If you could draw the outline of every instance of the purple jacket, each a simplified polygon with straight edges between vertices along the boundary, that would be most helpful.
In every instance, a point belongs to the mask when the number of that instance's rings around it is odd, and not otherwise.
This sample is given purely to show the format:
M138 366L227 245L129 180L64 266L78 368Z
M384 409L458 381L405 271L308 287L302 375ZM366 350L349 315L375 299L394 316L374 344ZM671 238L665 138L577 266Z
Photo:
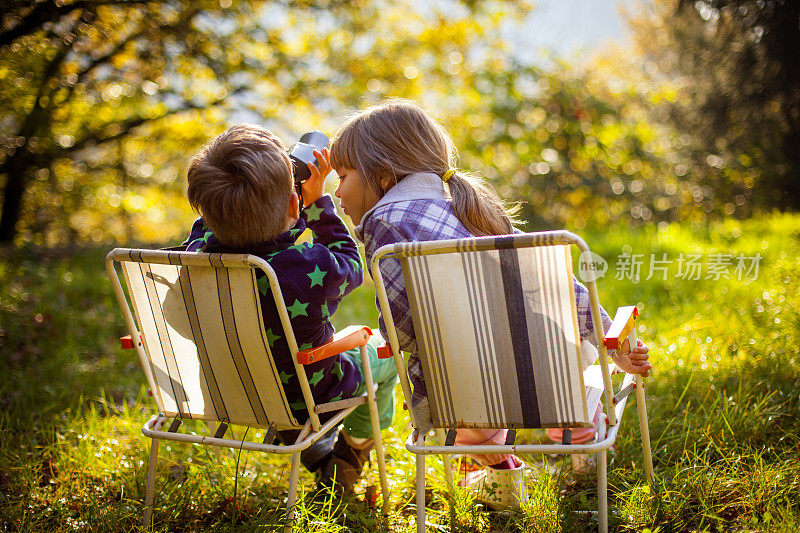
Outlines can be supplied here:
M404 178L388 191L375 206L364 214L360 224L355 230L357 238L364 242L367 266L369 265L376 250L384 245L399 242L411 242L473 237L455 215L440 176L432 173L415 173ZM417 421L427 408L427 396L421 364L417 356L417 349L411 313L400 263L397 259L390 258L381 260L380 267L401 350L411 353L408 365L409 378L413 385L412 405L417 413ZM574 284L580 336L595 344L595 335L590 312L588 290L575 279ZM611 321L606 312L601 308L605 329L610 326ZM379 319L380 332L388 339L382 315Z
M187 251L249 253L265 259L275 271L277 276L299 348L304 349L323 344L333 336L334 329L329 320L343 297L362 282L362 266L357 247L343 221L337 216L331 196L325 195L301 211L301 217L291 229L259 245L239 249L223 245L204 224L202 218L195 221L189 237L185 243ZM288 399L294 415L302 424L308 416L295 370L267 278L262 272L257 271L257 285L261 296L261 305L267 338ZM306 365L305 370L314 399L320 403L352 397L361 381L361 374L350 355L343 353L336 356ZM312 230L313 244L295 242L307 227Z

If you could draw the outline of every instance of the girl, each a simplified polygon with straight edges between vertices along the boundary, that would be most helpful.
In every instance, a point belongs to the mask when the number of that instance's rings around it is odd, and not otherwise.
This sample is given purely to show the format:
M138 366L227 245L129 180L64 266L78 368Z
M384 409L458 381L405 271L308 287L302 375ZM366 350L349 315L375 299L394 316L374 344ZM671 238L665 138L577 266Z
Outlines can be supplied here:
M364 242L367 265L378 247L391 243L463 238L474 236L508 234L514 231L514 209L508 209L494 191L478 179L453 168L456 153L451 139L441 126L416 105L403 100L391 100L351 116L334 134L330 152L331 164L341 178L336 194L345 213L358 225L355 230L357 238ZM422 367L418 357L410 309L399 261L387 258L380 266L398 335L401 349L410 353L408 370L413 389L411 404L419 430L425 433L432 427ZM485 468L488 483L498 482L501 486L522 478L523 463L514 454L470 455ZM507 430L458 430L456 440L458 445L501 444L505 442ZM587 289L575 280L575 286L581 337L594 342L594 329L589 310L589 299ZM630 357L618 356L618 365L625 370L647 375L650 365L647 361L647 347L641 343ZM523 483L515 482L523 491L504 503L518 506L525 499ZM604 328L609 328L611 320L603 310ZM379 322L381 333L388 339L382 316Z

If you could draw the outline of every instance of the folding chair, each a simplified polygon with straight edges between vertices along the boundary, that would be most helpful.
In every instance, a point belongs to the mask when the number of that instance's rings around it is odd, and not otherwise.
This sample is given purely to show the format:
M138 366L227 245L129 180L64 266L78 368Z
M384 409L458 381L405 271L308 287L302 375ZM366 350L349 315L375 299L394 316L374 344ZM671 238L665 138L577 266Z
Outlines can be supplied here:
M337 425L358 406L368 403L383 494L383 513L388 511L388 488L378 415L366 346L372 332L366 327L351 327L339 333L328 344L299 351L275 272L265 260L253 255L122 249L114 249L106 257L106 267L141 364L159 412L145 423L141 432L152 439L144 516L145 527L151 521L159 440L166 440L292 455L287 502L287 532L291 529L296 498L301 453ZM368 391L362 396L318 405L312 396L303 365L359 346ZM308 420L301 425L292 414L271 351L262 316L255 268L264 272L275 300L308 413ZM223 438L229 424L268 429L263 443ZM206 421L219 426L213 436L178 433L181 421L187 419ZM300 430L296 443L284 446L273 444L277 430ZM118 276L114 263L120 263L136 317L135 321ZM322 424L319 416L324 413L330 418ZM167 429L163 427L170 418L174 418Z
M582 251L590 250L583 240L566 230L464 239L391 244L379 248L373 256L371 269L406 402L411 402L411 392L378 262L392 258L400 261L410 304L419 355L424 372L433 425L440 435L447 430L446 442L425 446L425 436L412 418L414 430L407 440L406 448L416 455L417 491L417 532L425 532L425 455L442 454L446 460L446 473L451 484L449 454L545 453L568 454L596 454L599 519L599 531L607 531L607 480L606 451L615 441L628 395L636 390L647 480L652 481L652 464L644 392L640 377L626 374L618 393L613 391L606 347L616 347L628 336L635 347L635 307L621 308L606 338L601 327L595 326L600 353L599 362L584 373L574 291L570 245L575 245ZM514 443L516 428L593 427L592 418L603 394L605 398L606 415L601 417L595 443L570 444L567 430L562 444L523 445ZM508 439L504 445L453 445L456 428L510 428ZM602 324L595 281L587 283L594 325ZM598 389L592 406L587 398L586 384Z

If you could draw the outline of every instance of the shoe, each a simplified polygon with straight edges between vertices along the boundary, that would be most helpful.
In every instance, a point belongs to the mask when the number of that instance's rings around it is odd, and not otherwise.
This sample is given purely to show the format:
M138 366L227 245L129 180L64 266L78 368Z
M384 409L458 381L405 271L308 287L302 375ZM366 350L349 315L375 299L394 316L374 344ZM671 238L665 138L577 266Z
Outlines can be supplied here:
M597 454L593 453L594 454L571 454L572 464L572 469L575 474L587 474L595 472L597 467ZM616 455L616 443L606 450L608 462Z
M585 474L590 473L596 470L596 454L571 454L572 464L572 469L575 474Z
M338 495L351 495L354 491L354 485L360 478L364 464L368 461L370 452L374 445L374 439L369 439L356 447L345 433L341 431L333 449L332 455L322 469L319 484L323 487L328 487Z
M308 471L314 474L319 474L321 470L327 462L332 456L335 440L338 432L338 428L333 428L316 442L301 452L300 460L303 465ZM285 445L293 445L299 436L300 430L285 430L277 432L278 441Z
M486 467L480 471L472 472L467 475L466 486L475 490L477 500L494 510L518 509L528 500L524 482L525 463L521 463L514 469L497 469Z

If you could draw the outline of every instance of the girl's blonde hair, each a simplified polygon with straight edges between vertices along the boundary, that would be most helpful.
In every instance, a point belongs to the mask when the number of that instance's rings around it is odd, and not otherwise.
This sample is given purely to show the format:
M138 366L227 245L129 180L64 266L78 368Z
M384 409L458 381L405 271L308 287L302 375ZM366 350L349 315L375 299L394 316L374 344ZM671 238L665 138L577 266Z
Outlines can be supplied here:
M390 100L350 116L335 132L331 144L330 158L334 169L350 168L358 172L365 187L370 189L380 198L393 186L410 174L418 172L431 172L440 176L454 166L457 155L452 140L445 130L422 109L413 103L402 100ZM497 235L512 233L518 206L509 209L492 188L480 178L458 171L447 180L455 215L473 235Z

